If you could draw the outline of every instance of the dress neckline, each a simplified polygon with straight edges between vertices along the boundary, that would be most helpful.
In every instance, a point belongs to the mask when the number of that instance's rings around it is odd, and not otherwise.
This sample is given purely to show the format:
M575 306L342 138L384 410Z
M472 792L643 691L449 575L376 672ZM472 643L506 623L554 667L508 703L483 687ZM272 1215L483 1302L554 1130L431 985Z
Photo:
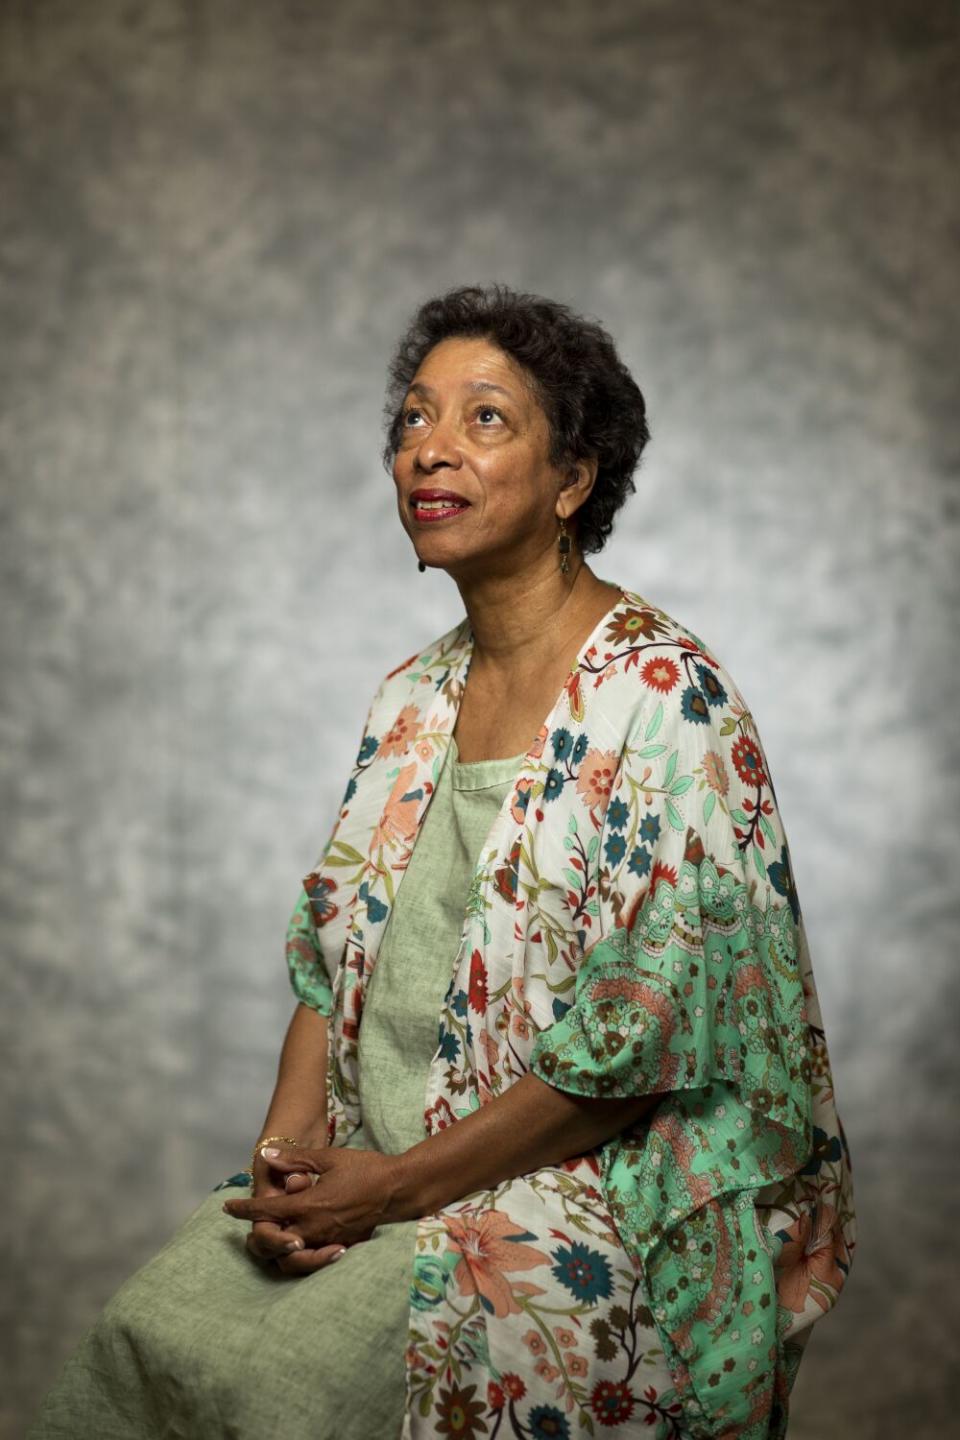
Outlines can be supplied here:
M459 753L455 737L450 735L450 757L452 785L455 790L481 790L502 784L513 779L526 757L526 751L510 757L465 762L459 761Z

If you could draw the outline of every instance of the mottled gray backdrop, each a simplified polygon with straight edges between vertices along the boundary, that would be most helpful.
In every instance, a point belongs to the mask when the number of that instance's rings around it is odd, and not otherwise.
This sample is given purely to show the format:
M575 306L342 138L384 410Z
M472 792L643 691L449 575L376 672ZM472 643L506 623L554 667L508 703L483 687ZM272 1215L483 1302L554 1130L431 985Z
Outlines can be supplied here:
M154 1250L219 1178L242 1165L259 1127L291 1002L281 952L286 915L331 823L372 690L385 670L459 618L458 595L443 575L418 575L378 459L383 367L397 330L420 298L456 282L499 279L568 301L608 322L648 397L653 434L634 498L597 570L653 598L709 641L752 703L775 775L809 930L857 1181L862 1247L844 1300L816 1333L799 1379L792 1436L805 1440L941 1436L951 1415L960 1282L955 1241L958 843L957 465L958 6L945 0L550 1L269 3L265 0L5 0L0 7L2 103L2 778L4 1241L16 1263L2 1293L9 1376L0 1388L0 1429L14 1437L65 1353L116 1285Z

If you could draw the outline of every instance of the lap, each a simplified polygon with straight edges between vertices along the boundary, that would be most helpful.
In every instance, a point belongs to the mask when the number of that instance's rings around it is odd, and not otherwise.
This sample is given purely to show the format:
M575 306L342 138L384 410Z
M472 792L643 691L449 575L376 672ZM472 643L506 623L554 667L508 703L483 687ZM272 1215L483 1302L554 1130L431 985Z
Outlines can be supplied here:
M117 1292L48 1395L30 1440L94 1440L270 1440L317 1440L399 1436L407 1392L411 1440L454 1434L463 1414L500 1434L579 1434L585 1422L659 1440L681 1436L676 1399L642 1286L603 1201L595 1173L583 1161L573 1168L548 1167L471 1196L417 1222L383 1227L314 1276L295 1278L254 1262L245 1251L246 1227L222 1214L223 1191L208 1196L165 1247Z
M288 1440L399 1435L404 1393L403 1352L407 1329L409 1276L416 1224L380 1228L369 1241L350 1247L339 1261L309 1277L290 1277L252 1260L245 1248L246 1227L222 1213L223 1191L210 1195L180 1228L171 1241L115 1294L48 1396L30 1440L66 1435L131 1440L135 1437L259 1440L275 1435ZM367 1364L375 1347L377 1366Z

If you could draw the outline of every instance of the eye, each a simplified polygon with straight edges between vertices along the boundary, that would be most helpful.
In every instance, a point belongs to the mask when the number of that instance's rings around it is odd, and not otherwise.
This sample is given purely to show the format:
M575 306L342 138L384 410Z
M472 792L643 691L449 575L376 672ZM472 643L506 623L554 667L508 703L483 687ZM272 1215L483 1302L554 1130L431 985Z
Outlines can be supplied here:
M411 407L402 412L401 419L401 424L402 428L414 428L417 422L423 420L423 416L421 411L415 407Z
M504 419L502 413L495 407L491 405L483 405L476 411L476 418L484 424L488 424L491 420L495 421Z

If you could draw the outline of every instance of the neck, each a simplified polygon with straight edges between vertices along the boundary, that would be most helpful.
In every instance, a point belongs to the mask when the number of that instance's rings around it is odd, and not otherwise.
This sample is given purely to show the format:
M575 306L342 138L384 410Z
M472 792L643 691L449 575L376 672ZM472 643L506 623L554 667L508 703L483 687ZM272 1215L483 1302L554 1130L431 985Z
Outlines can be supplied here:
M570 637L589 632L615 601L619 588L599 579L576 551L570 555L570 572L564 576L552 555L550 565L515 576L490 575L474 580L457 581L474 638L473 666L505 674L539 667L547 657L554 656Z

